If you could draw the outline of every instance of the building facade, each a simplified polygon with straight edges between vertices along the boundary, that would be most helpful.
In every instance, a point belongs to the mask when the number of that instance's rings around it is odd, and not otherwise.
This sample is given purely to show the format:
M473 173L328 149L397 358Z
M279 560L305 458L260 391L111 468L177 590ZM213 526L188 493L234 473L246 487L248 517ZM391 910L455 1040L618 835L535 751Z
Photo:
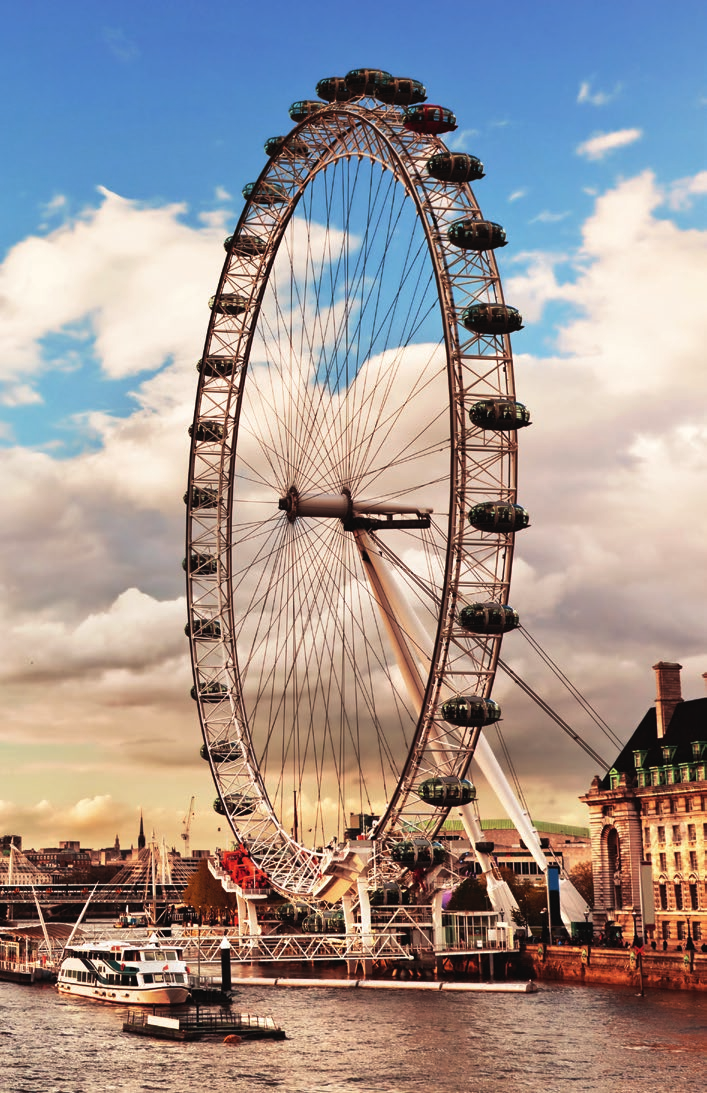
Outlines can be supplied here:
M632 939L634 929L648 941L672 949L691 938L698 948L707 941L707 698L683 701L681 691L681 665L661 661L652 668L656 674L656 705L647 712L605 778L595 777L588 793L582 799L589 807L595 894L594 923L599 930L612 923L622 926L624 938ZM641 901L641 865L650 866L655 924L643 927Z

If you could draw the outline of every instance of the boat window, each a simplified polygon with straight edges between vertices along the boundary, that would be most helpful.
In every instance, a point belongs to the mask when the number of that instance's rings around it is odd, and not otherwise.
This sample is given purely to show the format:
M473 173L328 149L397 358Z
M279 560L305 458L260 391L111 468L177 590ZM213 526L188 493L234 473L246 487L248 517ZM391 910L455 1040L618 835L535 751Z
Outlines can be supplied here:
M145 973L143 976L143 980L145 984L153 983L154 979L153 975L149 973Z

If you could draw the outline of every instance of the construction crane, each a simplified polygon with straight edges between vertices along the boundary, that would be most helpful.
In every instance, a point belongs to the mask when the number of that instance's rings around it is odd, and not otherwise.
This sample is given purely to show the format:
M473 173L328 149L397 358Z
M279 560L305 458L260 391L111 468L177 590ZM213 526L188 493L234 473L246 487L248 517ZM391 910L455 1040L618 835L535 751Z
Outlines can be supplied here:
M184 858L190 858L190 834L191 822L194 815L194 807L195 797L192 796L185 816L182 821L183 830L181 833L181 837L184 843Z

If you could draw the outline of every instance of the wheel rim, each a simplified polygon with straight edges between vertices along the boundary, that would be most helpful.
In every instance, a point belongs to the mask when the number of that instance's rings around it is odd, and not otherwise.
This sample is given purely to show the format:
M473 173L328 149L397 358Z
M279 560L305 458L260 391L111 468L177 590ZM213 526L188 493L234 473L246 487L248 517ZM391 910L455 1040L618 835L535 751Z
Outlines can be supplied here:
M455 619L467 599L506 602L514 536L481 533L468 526L465 512L473 500L515 500L515 438L469 427L465 411L476 397L515 397L508 337L460 334L458 315L470 302L503 300L493 255L458 252L447 240L445 226L466 213L481 215L468 185L438 183L423 173L427 159L444 148L440 140L404 131L398 110L367 101L323 108L296 128L266 167L245 206L224 267L206 340L194 419L188 501L187 557L213 559L212 566L192 565L188 580L195 686L204 738L224 814L281 891L311 893L320 869L314 847L345 836L349 813L380 816L374 834L381 845L403 830L434 835L449 808L422 805L414 789L428 775L464 776L479 729L451 727L440 716L440 702L455 694L490 694L501 636L463 634ZM421 713L406 693L362 568L350 515L364 501L434 509L429 528L369 529L369 542L387 559L420 625L411 639L423 678ZM331 498L328 517L304 512L320 494ZM202 422L217 422L222 434L204 437ZM219 632L204 635L195 619L215 622Z

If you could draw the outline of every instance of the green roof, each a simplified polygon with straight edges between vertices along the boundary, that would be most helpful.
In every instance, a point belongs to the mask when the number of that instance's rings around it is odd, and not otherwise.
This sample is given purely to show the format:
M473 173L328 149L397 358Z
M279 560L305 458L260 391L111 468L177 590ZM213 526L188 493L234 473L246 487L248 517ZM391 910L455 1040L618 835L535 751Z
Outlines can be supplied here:
M588 838L590 834L589 828L585 827L554 823L531 820L534 827L539 832ZM500 819L481 819L481 826L483 830L516 830L512 821L507 818ZM449 819L444 822L442 830L451 831L462 831L463 827L461 820Z

